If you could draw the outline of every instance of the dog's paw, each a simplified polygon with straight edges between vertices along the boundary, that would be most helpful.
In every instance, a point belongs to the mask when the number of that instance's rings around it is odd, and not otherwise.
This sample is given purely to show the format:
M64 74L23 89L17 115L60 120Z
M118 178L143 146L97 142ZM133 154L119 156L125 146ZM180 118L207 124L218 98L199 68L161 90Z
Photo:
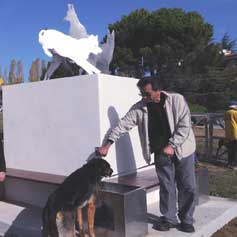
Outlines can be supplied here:
M95 237L94 229L93 231L89 231L89 237Z
M85 233L84 230L80 230L82 231L76 231L76 237L85 237Z

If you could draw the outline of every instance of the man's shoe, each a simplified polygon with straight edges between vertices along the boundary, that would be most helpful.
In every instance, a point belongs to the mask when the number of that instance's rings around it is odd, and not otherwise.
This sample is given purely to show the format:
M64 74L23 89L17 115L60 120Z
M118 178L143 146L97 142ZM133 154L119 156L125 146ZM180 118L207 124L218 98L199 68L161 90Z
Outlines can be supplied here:
M191 224L189 224L181 223L180 228L180 230L184 232L191 233L195 232L195 229L193 225Z
M179 224L174 224L170 223L167 221L161 221L163 222L158 222L154 224L152 228L159 231L168 231L172 228L176 228L178 225Z

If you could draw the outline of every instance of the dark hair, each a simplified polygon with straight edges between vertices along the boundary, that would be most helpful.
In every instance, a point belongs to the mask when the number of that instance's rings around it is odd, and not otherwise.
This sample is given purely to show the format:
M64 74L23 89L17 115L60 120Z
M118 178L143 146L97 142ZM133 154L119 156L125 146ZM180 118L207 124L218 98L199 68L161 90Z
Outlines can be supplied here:
M155 79L151 77L147 77L140 79L137 84L137 86L140 90L146 86L146 85L151 84L152 88L154 91L161 90L161 86L158 80L159 79Z

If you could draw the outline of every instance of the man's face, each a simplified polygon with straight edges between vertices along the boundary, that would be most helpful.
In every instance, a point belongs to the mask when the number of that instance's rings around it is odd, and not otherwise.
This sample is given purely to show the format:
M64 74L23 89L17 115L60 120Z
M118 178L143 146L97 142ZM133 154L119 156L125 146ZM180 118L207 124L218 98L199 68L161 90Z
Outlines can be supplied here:
M141 95L143 99L147 102L152 102L159 103L160 101L160 92L159 90L155 91L152 89L152 85L151 84L147 84L146 86L141 89Z

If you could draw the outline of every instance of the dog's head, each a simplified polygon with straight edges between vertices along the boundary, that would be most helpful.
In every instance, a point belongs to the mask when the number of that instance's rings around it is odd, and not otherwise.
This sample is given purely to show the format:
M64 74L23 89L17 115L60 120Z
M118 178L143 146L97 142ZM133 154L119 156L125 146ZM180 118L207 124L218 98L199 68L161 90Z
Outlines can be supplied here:
M95 169L96 175L98 175L100 177L109 177L111 176L113 172L112 168L111 168L109 163L105 160L101 158L95 158L91 160L87 163L87 166L93 167L94 171Z

